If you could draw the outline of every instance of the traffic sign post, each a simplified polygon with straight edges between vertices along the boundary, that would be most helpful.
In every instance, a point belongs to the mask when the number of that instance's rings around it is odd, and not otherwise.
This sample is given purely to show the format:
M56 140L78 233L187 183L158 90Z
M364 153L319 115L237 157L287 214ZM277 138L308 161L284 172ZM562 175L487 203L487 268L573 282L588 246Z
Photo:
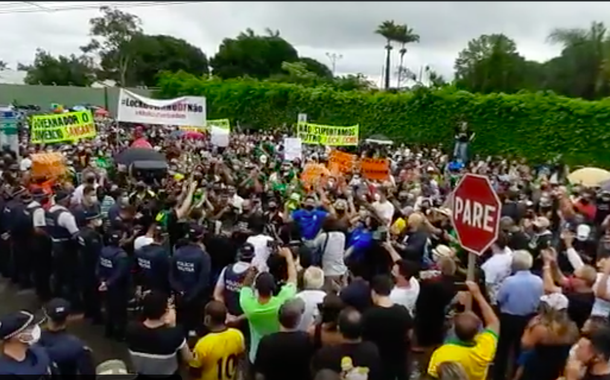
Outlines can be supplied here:
M452 222L461 246L469 252L467 277L468 281L473 281L476 261L476 256L483 254L497 239L501 214L501 203L488 177L472 174L466 174L457 185L452 195ZM467 305L468 309L472 305Z
M18 113L11 108L13 107L0 107L0 146L9 145L11 150L15 151L18 156L19 154L18 127Z

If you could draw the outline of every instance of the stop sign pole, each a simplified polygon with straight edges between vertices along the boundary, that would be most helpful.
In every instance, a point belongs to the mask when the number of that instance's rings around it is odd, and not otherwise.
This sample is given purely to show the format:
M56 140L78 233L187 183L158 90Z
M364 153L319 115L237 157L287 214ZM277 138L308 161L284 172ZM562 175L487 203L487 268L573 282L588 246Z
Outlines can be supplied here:
M462 248L469 252L467 276L467 281L474 281L476 257L482 255L497 239L501 214L501 203L488 177L469 173L461 178L451 196L452 222ZM467 302L467 308L471 309L471 302Z

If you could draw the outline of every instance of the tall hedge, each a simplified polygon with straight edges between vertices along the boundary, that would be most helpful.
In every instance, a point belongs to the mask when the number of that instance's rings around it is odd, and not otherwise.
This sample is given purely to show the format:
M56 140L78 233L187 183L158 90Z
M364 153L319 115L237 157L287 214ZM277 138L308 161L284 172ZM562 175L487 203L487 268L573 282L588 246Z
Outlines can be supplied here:
M535 162L542 162L561 154L565 162L578 165L610 167L610 100L588 101L541 93L498 94L480 95L448 88L437 90L422 89L409 93L392 94L381 92L336 91L323 87L308 88L299 85L241 80L224 81L201 79L188 74L179 73L161 75L159 96L166 98L187 95L201 95L207 98L208 118L231 118L232 125L236 122L260 129L295 123L298 113L306 113L312 123L342 126L359 124L362 138L379 132L404 143L452 145L455 125L460 118L465 118L476 135L471 150L482 155L499 155L523 157Z

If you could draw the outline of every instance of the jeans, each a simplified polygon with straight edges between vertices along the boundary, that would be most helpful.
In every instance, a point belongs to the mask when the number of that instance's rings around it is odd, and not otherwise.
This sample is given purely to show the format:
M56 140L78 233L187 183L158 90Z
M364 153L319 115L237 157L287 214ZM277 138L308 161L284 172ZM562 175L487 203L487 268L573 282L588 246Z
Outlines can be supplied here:
M461 159L462 162L467 162L468 154L467 149L468 151L468 142L458 142L456 141L453 154L454 159Z

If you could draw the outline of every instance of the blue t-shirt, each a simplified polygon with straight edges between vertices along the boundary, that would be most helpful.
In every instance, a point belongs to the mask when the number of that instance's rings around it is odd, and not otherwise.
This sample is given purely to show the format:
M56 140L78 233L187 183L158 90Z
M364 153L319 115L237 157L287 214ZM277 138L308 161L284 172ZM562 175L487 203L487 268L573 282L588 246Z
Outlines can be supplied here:
M361 226L352 231L348 240L348 248L353 247L352 257L357 259L361 257L364 251L370 247L372 240L372 233Z
M328 212L319 209L315 209L311 211L303 209L299 209L292 212L292 219L298 224L301 235L304 239L310 240L314 239L320 230L322 226L324 220L328 214Z

